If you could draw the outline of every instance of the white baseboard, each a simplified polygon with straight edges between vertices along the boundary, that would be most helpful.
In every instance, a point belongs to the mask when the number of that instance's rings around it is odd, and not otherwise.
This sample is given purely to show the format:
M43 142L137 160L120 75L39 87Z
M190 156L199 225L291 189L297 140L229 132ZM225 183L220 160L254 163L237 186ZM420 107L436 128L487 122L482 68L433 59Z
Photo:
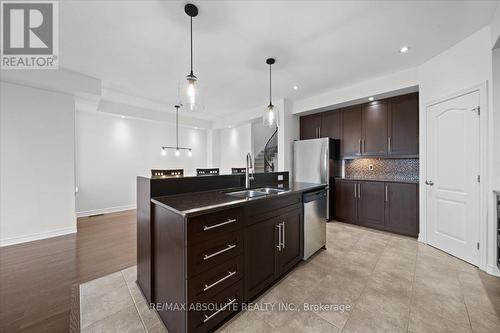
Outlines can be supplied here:
M500 277L500 270L497 266L489 264L487 264L485 272L491 275L497 276Z
M106 214L124 211L129 210L136 209L136 205L129 205L127 206L121 206L111 207L99 209L84 211L76 212L76 216L79 217L83 217L101 214Z
M76 226L68 228L60 229L47 232L39 233L23 236L11 237L13 238L0 239L0 247L18 244L28 242L49 238L75 233L77 232Z

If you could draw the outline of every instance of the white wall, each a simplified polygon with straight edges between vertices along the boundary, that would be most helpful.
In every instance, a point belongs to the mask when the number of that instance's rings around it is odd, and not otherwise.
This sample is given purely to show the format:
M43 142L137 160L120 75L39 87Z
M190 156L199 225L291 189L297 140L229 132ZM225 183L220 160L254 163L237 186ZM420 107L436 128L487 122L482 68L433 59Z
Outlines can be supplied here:
M0 82L0 89L0 242L1 246L43 238L76 232L74 184L74 102L72 96Z
M162 156L160 147L164 145L175 145L176 134L175 129L175 124L130 118L123 119L119 116L98 112L85 112L77 111L76 131L77 145L76 149L77 183L79 190L76 201L76 209L79 216L126 209L136 207L136 179L137 175L150 176L150 169L184 168L185 175L195 175L197 166L203 168L207 166L207 158L206 131L180 127L179 140L179 146L192 148L192 156L188 157L186 152L182 150L180 158L175 156L173 151L169 151L167 156ZM181 124L183 120L181 116L179 120Z
M213 132L217 132L218 137L219 157L219 163L214 162L215 166L220 168L220 172L226 174L231 173L231 167L246 167L246 154L252 151L252 140L251 123L247 123L236 127L220 129Z

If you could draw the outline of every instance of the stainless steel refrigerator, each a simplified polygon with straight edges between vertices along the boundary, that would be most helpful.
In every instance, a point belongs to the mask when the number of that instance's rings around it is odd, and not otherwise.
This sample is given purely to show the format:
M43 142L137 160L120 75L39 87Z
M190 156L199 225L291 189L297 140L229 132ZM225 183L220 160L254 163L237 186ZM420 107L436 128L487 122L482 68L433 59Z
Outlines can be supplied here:
M326 214L327 220L333 219L335 215L334 208L334 181L335 177L340 176L341 168L339 156L340 141L329 138L322 138L318 139L300 140L294 142L294 167L293 172L295 182L319 183L327 185L327 210Z

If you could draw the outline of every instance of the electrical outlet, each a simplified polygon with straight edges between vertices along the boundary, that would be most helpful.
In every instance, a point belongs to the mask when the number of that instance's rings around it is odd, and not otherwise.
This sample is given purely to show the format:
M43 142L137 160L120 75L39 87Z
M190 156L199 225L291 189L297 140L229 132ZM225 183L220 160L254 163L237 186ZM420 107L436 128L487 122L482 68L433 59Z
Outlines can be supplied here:
M283 175L279 175L277 176L278 180L279 181L283 181Z
M373 164L369 164L368 167L369 171L373 171L374 169L374 168Z

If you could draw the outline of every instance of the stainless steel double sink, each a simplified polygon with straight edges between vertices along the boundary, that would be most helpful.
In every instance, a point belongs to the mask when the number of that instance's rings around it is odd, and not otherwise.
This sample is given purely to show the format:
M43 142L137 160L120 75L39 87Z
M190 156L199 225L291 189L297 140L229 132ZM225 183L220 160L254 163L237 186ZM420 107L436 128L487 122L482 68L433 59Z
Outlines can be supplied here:
M283 192L287 191L286 190L267 187L263 187L261 188L249 189L236 191L232 192L228 192L225 194L232 196L240 198L251 198L264 196L276 194Z

